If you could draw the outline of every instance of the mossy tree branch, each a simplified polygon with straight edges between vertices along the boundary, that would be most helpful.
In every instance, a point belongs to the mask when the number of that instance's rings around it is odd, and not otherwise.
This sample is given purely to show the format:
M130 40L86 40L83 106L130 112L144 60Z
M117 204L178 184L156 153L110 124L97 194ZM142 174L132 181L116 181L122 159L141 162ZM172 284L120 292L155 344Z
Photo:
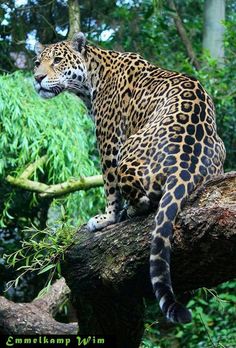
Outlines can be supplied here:
M47 156L44 156L28 166L19 177L14 177L10 175L6 176L6 181L13 186L26 190L38 193L40 197L45 198L51 198L58 197L80 190L87 190L93 188L98 187L103 185L103 180L102 175L96 175L88 177L82 177L78 179L72 179L65 182L59 184L49 185L40 182L34 181L29 179L37 169L45 164L47 160Z

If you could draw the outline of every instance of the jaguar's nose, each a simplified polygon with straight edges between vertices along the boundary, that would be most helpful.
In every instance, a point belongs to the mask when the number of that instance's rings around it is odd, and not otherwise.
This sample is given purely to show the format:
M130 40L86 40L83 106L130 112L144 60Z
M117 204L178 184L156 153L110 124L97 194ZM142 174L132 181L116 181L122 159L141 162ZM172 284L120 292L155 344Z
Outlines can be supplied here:
M35 80L39 83L47 76L45 75L39 74L41 75L36 75L34 76Z

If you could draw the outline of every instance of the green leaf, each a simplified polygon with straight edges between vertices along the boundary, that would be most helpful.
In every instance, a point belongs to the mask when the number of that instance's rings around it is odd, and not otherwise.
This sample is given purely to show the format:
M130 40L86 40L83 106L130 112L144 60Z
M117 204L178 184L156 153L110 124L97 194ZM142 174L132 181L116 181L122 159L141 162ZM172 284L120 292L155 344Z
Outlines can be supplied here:
M42 274L50 270L51 269L56 267L56 265L55 264L52 264L48 265L42 269L38 272L38 276L40 274Z

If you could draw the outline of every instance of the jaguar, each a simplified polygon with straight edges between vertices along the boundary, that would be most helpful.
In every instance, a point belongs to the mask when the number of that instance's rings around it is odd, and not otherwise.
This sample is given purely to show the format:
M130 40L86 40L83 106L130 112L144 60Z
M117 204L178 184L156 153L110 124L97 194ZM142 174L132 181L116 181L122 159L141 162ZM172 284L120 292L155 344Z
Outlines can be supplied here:
M171 282L170 267L171 245L176 218L187 198L199 184L207 181L213 176L223 172L223 165L225 158L225 150L222 140L217 134L214 103L198 80L185 74L167 70L150 63L137 54L105 50L88 43L83 33L76 33L72 39L45 46L39 43L35 44L36 59L34 73L35 87L39 95L44 98L52 98L65 91L72 92L83 100L91 116L94 120L107 201L105 213L89 219L87 227L91 231L100 230L119 221L126 205L126 215L131 218L136 215L145 214L151 209L156 209L155 227L152 233L150 256L150 276L154 292L163 313L168 320L175 323L186 323L191 321L191 312L176 299Z

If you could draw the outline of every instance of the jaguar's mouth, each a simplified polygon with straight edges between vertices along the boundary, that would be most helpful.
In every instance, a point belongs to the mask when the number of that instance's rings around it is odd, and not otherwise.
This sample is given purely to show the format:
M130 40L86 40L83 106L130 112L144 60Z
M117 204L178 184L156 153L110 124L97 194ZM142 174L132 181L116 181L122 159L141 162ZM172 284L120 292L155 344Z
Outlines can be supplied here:
M36 82L35 84L35 88L38 94L43 98L48 99L56 96L63 91L63 88L58 86L55 86L49 89L46 88L41 85L40 83Z
M53 92L50 90L40 86L39 90L38 91L38 92L42 91L47 92Z
M37 90L37 91L39 95L43 98L48 99L53 97L57 95L52 91L49 90L42 87Z

